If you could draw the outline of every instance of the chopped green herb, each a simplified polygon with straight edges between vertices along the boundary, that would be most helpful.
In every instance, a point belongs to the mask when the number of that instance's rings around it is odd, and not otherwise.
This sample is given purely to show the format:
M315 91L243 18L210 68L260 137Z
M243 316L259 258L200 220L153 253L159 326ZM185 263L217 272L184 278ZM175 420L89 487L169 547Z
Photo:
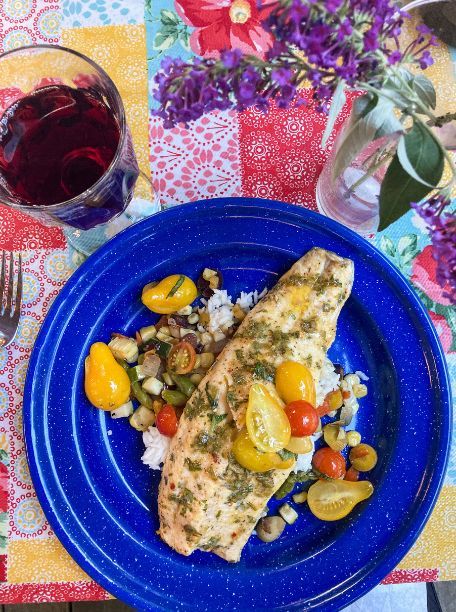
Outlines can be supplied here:
M199 461L194 461L192 460L188 457L185 458L185 462L190 472L199 471L202 469Z
M282 460L297 459L297 455L294 453L285 449L283 449L277 452L277 453L280 457Z
M193 525L187 524L183 526L183 528L186 534L186 538L188 542L189 541L192 540L202 535L192 526Z
M184 275L180 275L178 279L165 298L169 298L175 295L175 294L184 282L185 281L185 277Z
M185 516L187 512L191 507L191 505L195 499L193 493L189 489L184 487L180 493L181 494L176 493L169 496L170 501L174 501L176 503L180 506L180 515Z
M262 362L256 362L253 368L253 373L254 377L262 380L269 381L274 381L275 371L274 367L266 363Z
M215 414L212 416L211 427L211 433L214 432L218 424L222 422L226 417L228 415L224 414Z

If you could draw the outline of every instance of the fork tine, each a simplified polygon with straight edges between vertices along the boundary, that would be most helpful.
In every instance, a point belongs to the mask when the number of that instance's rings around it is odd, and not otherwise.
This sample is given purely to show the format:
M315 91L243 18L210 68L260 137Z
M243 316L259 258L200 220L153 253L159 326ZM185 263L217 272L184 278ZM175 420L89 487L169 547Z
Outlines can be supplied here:
M10 259L9 272L7 288L7 299L5 313L11 315L11 310L13 294L14 284L14 256L11 252Z
M19 252L18 259L18 273L16 290L15 303L14 317L18 317L20 313L21 304L22 296L22 266L21 255Z

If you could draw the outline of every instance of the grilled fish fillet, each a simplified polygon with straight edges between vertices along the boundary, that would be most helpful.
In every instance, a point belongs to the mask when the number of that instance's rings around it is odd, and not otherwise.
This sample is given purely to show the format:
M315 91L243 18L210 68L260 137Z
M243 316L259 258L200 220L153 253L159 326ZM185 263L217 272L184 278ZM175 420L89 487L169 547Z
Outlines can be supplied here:
M291 469L254 473L240 466L231 453L234 438L244 426L250 386L267 372L273 372L279 364L289 359L306 364L317 382L328 349L334 340L338 315L351 290L353 279L353 263L321 248L313 248L292 266L273 288L246 317L188 402L181 417L177 434L173 437L163 469L158 501L160 524L159 535L170 546L183 555L188 555L197 549L212 552L229 561L238 562L242 550L270 498L286 479ZM273 383L260 380L265 386Z

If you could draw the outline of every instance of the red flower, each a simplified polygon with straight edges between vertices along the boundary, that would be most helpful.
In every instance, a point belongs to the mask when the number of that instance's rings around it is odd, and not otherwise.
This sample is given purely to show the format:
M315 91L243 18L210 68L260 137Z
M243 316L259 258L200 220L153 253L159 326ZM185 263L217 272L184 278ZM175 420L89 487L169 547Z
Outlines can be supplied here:
M273 37L263 27L261 22L270 14L277 4L277 0L266 0L259 9L256 0L176 0L175 4L177 12L185 23L196 28L190 38L190 45L193 52L198 55L205 57L219 57L220 51L228 49L240 49L243 53L263 57L273 43Z
M453 353L455 352L450 350L453 342L453 336L452 331L445 317L430 311L429 314L439 336L443 349L446 354Z
M412 274L411 278L412 282L435 302L444 305L451 305L451 301L447 298L443 296L444 290L438 283L436 277L436 269L437 263L433 257L433 250L432 246L427 246L415 259L413 263Z

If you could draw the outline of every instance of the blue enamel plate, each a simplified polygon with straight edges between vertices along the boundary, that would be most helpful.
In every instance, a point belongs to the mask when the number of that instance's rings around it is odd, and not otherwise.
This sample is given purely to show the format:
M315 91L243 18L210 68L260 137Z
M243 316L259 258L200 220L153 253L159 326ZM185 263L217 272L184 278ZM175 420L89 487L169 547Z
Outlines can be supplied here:
M39 334L29 365L24 398L24 428L31 472L38 498L55 533L78 564L109 592L140 610L274 610L341 609L381 581L409 550L430 515L442 483L450 442L450 392L444 357L431 321L406 281L382 254L359 236L335 222L301 208L267 200L227 199L188 204L160 213L120 233L85 262L70 279L53 304ZM378 450L379 460L370 477L376 489L371 499L358 505L346 519L330 523L321 522L301 505L298 520L276 541L266 545L252 535L238 564L229 564L212 554L198 552L183 558L158 538L157 491L160 474L142 465L142 436L124 419L116 420L89 405L83 390L84 360L93 341L108 341L112 331L130 334L155 320L139 301L142 287L147 283L178 272L196 279L205 266L223 271L224 285L231 295L273 286L281 275L312 246L323 247L355 261L354 289L340 316L337 337L328 355L348 372L360 370L369 375L369 395L362 400L355 428Z

